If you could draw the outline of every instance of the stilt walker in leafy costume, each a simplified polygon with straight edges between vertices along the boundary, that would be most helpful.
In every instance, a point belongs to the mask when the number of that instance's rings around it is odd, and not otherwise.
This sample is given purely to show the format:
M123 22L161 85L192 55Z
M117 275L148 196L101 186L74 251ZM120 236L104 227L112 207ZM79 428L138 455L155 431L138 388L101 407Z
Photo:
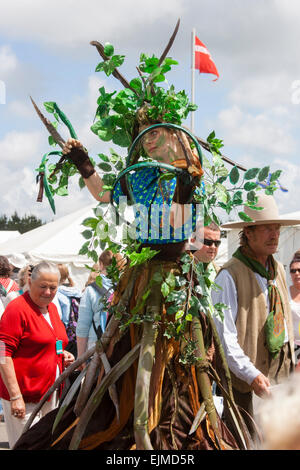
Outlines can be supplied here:
M79 171L82 180L98 201L109 202L119 210L120 197L124 197L139 210L138 223L133 227L137 238L119 246L108 237L99 241L99 227L109 226L102 213L95 211L95 217L84 220L87 240L80 252L95 257L97 245L126 253L127 264L116 284L115 294L110 308L111 316L107 328L96 346L83 355L64 372L45 396L44 401L80 364L87 363L71 386L67 388L58 408L30 428L32 421L42 402L37 407L14 449L158 450L235 449L250 449L252 444L241 415L234 402L228 367L212 318L223 306L212 306L209 294L211 283L206 277L201 263L195 263L192 255L187 252L187 241L196 229L198 203L204 210L204 224L218 220L213 207L221 207L229 213L236 206L244 204L243 193L252 208L256 202L254 178L263 170L249 169L238 186L240 177L237 165L229 172L225 167L219 151L221 143L212 133L206 144L213 155L213 162L204 161L198 139L180 124L195 107L190 104L184 91L176 93L172 85L166 90L156 84L165 80L164 74L177 62L167 57L178 28L179 22L161 58L142 55L137 77L128 83L116 68L122 64L124 57L115 55L112 45L93 42L104 59L96 69L119 79L126 88L118 93L108 93L101 87L93 131L102 139L129 148L126 162L113 150L109 158L101 153L99 166L104 172L101 179L68 120L55 103L46 103L46 109L54 114L57 121L63 121L70 130L71 138L66 142L33 104L51 133L52 138L64 149L46 154L39 169L41 182L40 199L44 188L54 211L53 193L66 194L68 177ZM212 381L217 383L230 409L235 435L230 433L215 408L212 392ZM58 165L49 165L49 158L52 153L62 156ZM189 205L188 216L184 217L183 205ZM224 183L229 178L231 189L225 189Z

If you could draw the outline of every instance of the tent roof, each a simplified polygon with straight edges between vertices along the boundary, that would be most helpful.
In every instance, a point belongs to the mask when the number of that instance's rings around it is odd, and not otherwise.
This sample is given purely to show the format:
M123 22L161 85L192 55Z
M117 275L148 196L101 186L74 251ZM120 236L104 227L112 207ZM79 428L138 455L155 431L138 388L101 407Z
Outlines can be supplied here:
M84 226L81 225L85 218L95 216L92 210L97 204L96 202L74 212L62 217L23 234L16 238L12 239L0 244L0 254L8 257L13 254L23 254L29 259L36 258L37 260L42 259L55 262L73 262L81 264L90 264L91 260L84 256L78 255L79 250L85 240L81 234L84 230Z
M20 232L16 230L14 231L2 230L4 231L0 231L0 244L7 241L8 240L16 238L19 236L20 236Z

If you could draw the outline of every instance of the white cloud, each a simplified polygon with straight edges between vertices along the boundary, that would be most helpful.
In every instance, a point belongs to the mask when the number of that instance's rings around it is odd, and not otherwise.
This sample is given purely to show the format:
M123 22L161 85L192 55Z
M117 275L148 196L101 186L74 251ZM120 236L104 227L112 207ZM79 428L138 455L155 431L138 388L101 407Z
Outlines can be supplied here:
M234 89L230 92L229 97L232 102L239 105L262 108L272 108L290 105L291 103L291 86L292 82L289 76L279 72L277 75L271 75L248 77L240 82L238 82Z
M7 45L4 45L0 47L0 78L4 80L8 73L14 72L17 67L18 61L16 56L11 49L11 47Z
M92 40L115 37L124 37L135 29L143 28L159 19L167 19L171 21L184 11L184 0L167 0L163 2L156 0L142 2L134 0L114 0L104 3L97 0L63 0L52 0L50 5L47 0L11 0L2 7L0 22L1 32L9 37L18 39L25 37L29 40L38 40L45 44L58 46L62 48L66 47L73 49L83 43L87 44Z
M7 104L8 110L14 117L24 118L28 118L32 119L34 116L33 109L31 104L29 104L29 100L26 102L19 100L13 100Z
M287 155L295 150L295 143L289 132L288 123L282 122L277 123L275 119L270 118L267 114L260 113L255 115L242 111L240 107L235 105L230 108L221 111L218 116L218 121L222 130L221 134L227 145L241 145L251 149L256 149L275 154L280 154Z
M19 169L21 164L32 162L35 156L41 148L42 140L42 133L38 132L24 132L12 131L8 132L0 142L0 150L1 160L11 167Z

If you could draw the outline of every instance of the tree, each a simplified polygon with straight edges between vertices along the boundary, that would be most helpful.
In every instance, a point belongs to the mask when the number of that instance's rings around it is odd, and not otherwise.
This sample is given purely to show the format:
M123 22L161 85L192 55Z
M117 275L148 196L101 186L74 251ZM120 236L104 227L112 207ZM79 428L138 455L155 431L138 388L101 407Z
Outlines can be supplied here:
M5 215L0 215L0 230L8 231L19 231L21 234L43 225L45 222L38 218L34 215L26 215L26 214L22 217L19 216L16 211L9 217Z

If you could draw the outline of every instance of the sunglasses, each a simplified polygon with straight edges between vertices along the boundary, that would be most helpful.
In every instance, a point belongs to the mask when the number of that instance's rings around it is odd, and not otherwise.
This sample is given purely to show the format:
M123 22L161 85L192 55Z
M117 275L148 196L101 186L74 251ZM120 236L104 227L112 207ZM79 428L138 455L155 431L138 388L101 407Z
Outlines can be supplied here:
M204 245L208 246L212 246L214 244L217 249L220 246L221 242L221 240L214 240L208 239L204 239L203 242Z
M300 273L300 268L298 269L290 269L290 273L294 274L298 272Z

